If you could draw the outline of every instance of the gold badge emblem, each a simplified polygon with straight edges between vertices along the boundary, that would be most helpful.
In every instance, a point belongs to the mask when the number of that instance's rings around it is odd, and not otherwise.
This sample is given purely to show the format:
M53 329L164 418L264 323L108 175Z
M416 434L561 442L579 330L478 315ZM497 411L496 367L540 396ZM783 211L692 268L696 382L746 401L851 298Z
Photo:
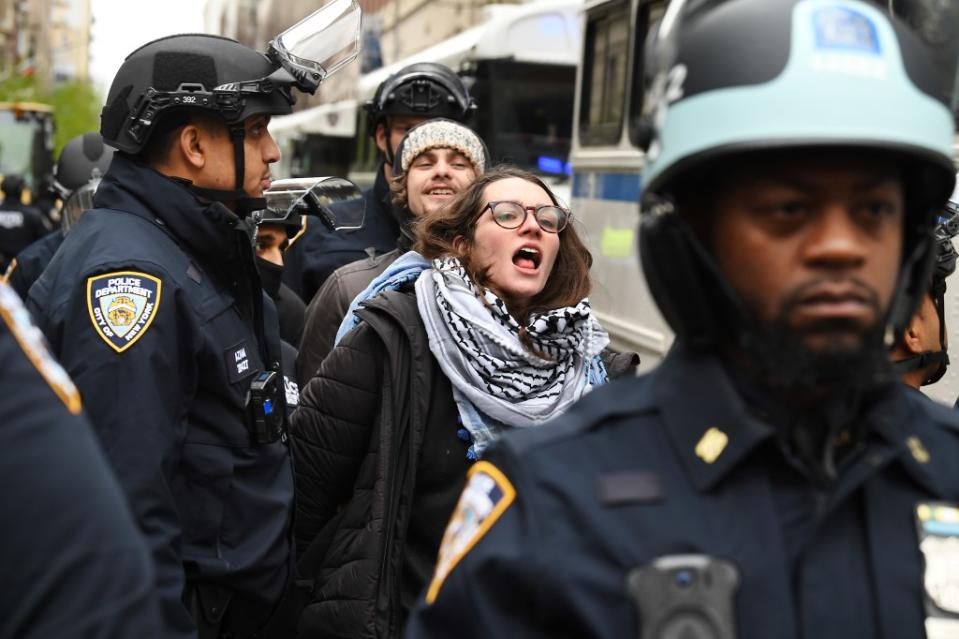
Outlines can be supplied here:
M930 460L930 454L918 437L914 436L910 436L906 441L908 447L912 455L916 461L922 464L927 464Z
M709 428L696 445L695 450L696 455L702 459L705 463L710 464L714 463L723 452L728 444L729 438L724 432L715 427Z
M162 290L162 281L154 276L134 271L121 271L90 277L87 281L87 299L90 318L97 333L116 352L121 353L129 348L144 335L151 325L159 307Z

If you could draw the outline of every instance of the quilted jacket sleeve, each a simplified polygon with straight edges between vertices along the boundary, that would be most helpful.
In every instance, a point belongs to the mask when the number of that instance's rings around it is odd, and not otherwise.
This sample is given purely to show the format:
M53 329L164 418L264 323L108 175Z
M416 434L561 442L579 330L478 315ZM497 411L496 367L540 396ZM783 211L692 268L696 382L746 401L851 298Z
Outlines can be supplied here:
M302 555L316 536L350 497L356 477L370 444L371 434L381 406L381 381L386 352L375 331L363 323L343 339L324 361L302 392L300 405L292 419L292 441L297 499L295 532L298 554Z
M342 271L337 270L327 279L307 308L305 316L303 334L296 363L297 383L303 388L316 375L321 363L333 349L335 336L352 300L343 283Z

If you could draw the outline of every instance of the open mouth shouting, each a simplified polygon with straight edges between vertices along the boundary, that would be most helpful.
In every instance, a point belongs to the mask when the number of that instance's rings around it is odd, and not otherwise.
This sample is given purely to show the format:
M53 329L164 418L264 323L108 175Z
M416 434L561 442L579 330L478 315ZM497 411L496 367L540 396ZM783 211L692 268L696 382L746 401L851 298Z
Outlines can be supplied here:
M514 253L512 261L519 268L523 270L535 271L539 269L542 258L540 250L534 247L528 246L524 246Z

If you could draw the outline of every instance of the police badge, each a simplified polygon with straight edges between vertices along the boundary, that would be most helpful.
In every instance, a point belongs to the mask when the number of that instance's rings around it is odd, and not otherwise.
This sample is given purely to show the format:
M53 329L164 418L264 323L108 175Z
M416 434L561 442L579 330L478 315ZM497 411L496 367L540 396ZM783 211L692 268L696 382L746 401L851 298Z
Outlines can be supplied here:
M131 347L150 327L159 306L163 282L156 277L135 271L122 271L89 277L87 281L87 299L89 315L98 335L116 352L121 353Z
M433 577L426 595L426 602L431 605L435 600L445 579L459 562L486 533L513 502L516 495L515 489L503 473L491 463L479 460L469 471L467 483L443 536Z
M916 506L916 517L919 539L919 547L924 558L923 592L926 616L926 634L929 639L946 639L959 636L959 507L953 504L938 502L923 502Z

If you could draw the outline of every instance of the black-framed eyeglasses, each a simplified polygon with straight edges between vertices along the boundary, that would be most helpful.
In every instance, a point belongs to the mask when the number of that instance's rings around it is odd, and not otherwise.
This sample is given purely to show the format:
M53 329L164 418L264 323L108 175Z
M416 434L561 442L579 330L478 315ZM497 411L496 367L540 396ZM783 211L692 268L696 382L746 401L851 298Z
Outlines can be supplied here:
M495 223L503 228L510 229L516 229L524 224L528 213L532 211L535 219L542 230L551 233L559 233L566 227L572 215L570 211L561 207L553 205L543 205L535 207L527 207L518 202L512 201L502 201L494 202L490 201L484 208L490 210Z

